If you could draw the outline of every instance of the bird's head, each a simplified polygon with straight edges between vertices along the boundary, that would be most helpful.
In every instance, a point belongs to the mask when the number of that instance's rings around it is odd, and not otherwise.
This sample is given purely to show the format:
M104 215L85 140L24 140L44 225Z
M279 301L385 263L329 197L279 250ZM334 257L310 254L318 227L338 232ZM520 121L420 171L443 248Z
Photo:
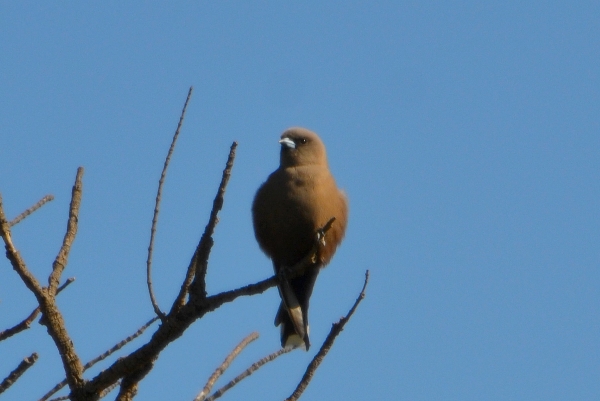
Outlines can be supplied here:
M290 167L312 165L327 165L327 160L325 146L317 134L307 129L298 127L294 127L286 130L281 136L279 143L281 144L280 163L281 167Z

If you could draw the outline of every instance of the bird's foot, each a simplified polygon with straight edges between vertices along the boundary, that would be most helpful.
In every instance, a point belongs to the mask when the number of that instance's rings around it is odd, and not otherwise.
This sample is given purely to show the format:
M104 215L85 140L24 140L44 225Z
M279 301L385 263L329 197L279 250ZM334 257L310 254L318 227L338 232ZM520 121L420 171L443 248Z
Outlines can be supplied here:
M316 233L316 243L319 245L324 247L326 245L325 234L326 234L324 230L321 228L322 229L318 229Z
M329 230L336 219L335 217L332 217L324 226L316 230L316 246L325 246L326 244L325 236L328 230Z

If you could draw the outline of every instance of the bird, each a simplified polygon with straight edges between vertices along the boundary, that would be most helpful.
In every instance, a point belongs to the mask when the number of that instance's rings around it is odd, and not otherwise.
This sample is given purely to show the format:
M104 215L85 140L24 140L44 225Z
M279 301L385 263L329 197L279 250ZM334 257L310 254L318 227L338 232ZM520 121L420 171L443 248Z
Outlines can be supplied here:
M312 259L306 268L289 279L279 280L278 286L281 302L275 318L275 326L281 326L281 347L301 347L308 351L310 346L308 318L309 301L320 269L329 263L344 237L348 219L348 202L346 194L337 187L335 180L329 169L325 146L317 134L305 128L293 127L284 131L280 138L280 165L257 190L252 206L252 217L255 236L260 248L272 261L275 273L279 275L283 269L292 267L305 258L314 247L318 233L331 219L335 218L317 251L316 257Z

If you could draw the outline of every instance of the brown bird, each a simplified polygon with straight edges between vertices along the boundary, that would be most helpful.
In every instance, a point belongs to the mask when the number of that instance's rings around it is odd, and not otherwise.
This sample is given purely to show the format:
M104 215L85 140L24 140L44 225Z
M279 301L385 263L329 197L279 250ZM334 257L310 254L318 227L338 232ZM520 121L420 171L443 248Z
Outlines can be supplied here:
M332 227L325 235L325 244L319 248L315 262L309 265L300 275L283 282L278 286L282 301L275 319L275 326L281 325L281 346L303 346L306 350L310 347L308 321L309 301L319 270L329 262L344 236L347 224L348 208L346 196L337 186L328 166L325 147L318 135L304 128L295 127L287 130L281 135L280 165L257 191L252 207L252 212L255 235L260 247L272 260L275 272L279 273L282 268L291 267L297 264L313 249L317 233L331 218L335 217Z

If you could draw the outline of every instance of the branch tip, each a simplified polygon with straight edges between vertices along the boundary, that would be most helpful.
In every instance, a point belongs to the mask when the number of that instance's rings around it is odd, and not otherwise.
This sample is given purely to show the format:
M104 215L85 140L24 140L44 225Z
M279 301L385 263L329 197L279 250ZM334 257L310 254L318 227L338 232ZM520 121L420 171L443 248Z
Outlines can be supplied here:
M286 347L280 349L261 359L253 364L243 372L237 376L224 386L214 392L211 396L206 399L206 401L213 401L218 398L222 396L225 392L233 387L242 380L249 376L256 371L265 364L274 360L280 356L284 354L288 353L297 348L294 347Z
M369 275L369 270L367 270L365 274L365 278L362 290L348 313L337 322L333 324L331 329L323 344L318 352L308 366L303 377L290 397L287 398L286 401L294 401L298 400L312 379L313 376L319 366L333 345L336 338L341 332L346 324L354 313L356 309L365 296L365 291L368 283Z
M153 250L157 224L160 210L160 204L162 197L162 192L169 164L177 142L185 116L188 104L191 98L193 87L191 86L184 104L176 130L173 136L171 144L165 160L159 181L156 198L151 228L151 234L147 258L147 285L152 306L157 316L164 320L166 316L160 309L156 300L154 293L151 275Z
M193 401L204 401L209 393L216 382L220 377L228 368L233 361L241 352L247 345L256 340L259 336L258 332L253 332L241 341L231 352L226 358L223 362L214 372L210 377L207 382L203 389L197 396Z
M0 384L0 394L2 393L12 386L38 359L38 354L34 352L30 356L23 359L19 364Z
M195 299L204 299L206 296L206 285L205 281L208 261L213 243L212 235L218 222L218 213L222 209L224 202L224 196L231 174L236 154L237 142L234 141L231 146L218 190L215 196L209 219L186 273L186 277L172 308L172 312L181 309L185 302L185 298L188 293Z
M52 271L48 279L50 293L55 295L58 287L61 275L67 265L68 257L78 229L79 210L82 196L82 179L84 171L83 167L78 167L75 182L72 189L71 202L69 208L69 215L67 224L67 228L62 245L52 265Z
M23 212L12 220L9 224L9 226L13 227L47 203L54 200L54 196L50 194L45 196L35 204Z

